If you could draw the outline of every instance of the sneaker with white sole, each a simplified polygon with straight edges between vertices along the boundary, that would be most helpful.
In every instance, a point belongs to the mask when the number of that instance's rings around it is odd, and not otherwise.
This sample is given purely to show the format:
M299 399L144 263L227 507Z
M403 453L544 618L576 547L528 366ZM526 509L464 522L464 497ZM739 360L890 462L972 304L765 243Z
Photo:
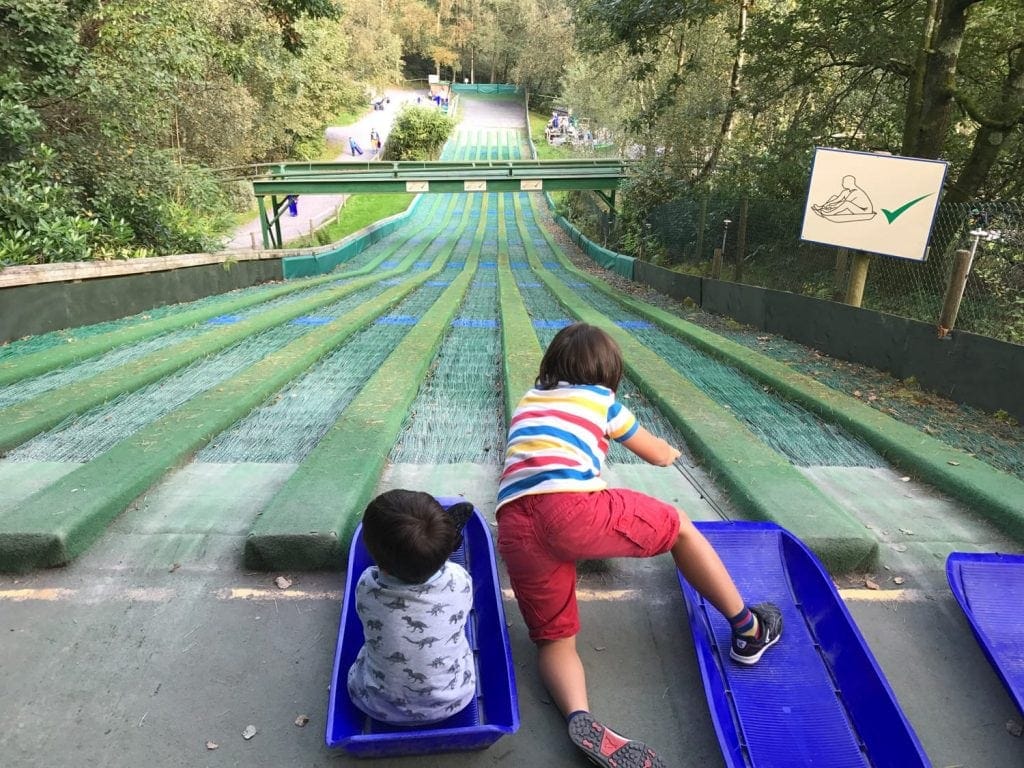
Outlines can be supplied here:
M765 651L780 640L782 629L782 615L777 606L771 603L762 603L749 608L757 618L759 626L759 637L750 637L733 634L731 642L730 656L734 661L746 665L752 665L758 662Z

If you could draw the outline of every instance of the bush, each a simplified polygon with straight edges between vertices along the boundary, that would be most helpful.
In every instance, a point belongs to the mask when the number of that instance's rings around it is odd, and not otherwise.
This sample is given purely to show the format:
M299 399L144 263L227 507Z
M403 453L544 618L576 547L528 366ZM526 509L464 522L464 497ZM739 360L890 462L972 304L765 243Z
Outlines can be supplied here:
M455 120L433 107L406 106L399 112L388 138L386 156L386 160L429 160L437 158L442 147L451 134L456 124Z

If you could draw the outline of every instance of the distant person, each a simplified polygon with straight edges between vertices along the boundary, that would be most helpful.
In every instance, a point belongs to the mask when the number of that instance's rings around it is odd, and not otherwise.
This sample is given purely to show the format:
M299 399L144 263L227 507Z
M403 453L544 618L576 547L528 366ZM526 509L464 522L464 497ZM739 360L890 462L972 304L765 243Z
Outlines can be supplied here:
M365 642L348 673L347 686L351 701L364 713L377 720L393 724L426 725L445 720L466 707L476 696L475 658L465 630L472 607L472 581L466 570L448 558L462 544L461 530L474 511L470 502L455 504L446 511L434 497L424 492L396 489L377 496L366 508L362 523L363 543L376 564L363 571L356 586L356 610L364 629Z
M625 767L668 768L664 760L645 744L619 735L590 715L584 668L575 644L580 625L576 596L577 560L616 557L648 558L671 551L676 567L697 591L727 619L732 629L729 655L737 664L752 665L782 636L782 614L770 602L748 608L716 551L681 509L631 489L610 488L601 476L611 439L651 464L670 467L681 452L639 425L634 415L616 400L624 365L619 347L609 335L595 326L577 322L558 332L543 355L535 386L522 397L511 419L497 498L498 545L521 613L537 650L541 679L567 723L569 738L591 761L605 768ZM763 695L772 696L768 684Z
M371 129L370 134L370 143L371 149L374 154L378 154L381 148L381 140L379 134L376 129Z
M354 137L349 137L349 142L350 154L353 156L359 155L363 155L363 151L359 145L356 141Z

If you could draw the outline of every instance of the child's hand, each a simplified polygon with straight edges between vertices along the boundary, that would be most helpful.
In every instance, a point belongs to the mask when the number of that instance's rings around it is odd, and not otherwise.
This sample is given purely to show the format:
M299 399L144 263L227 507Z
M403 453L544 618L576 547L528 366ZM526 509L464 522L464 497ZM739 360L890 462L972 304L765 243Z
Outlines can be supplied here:
M681 455L681 451L671 445L666 443L668 450L668 455L669 457L662 466L669 466L673 464Z

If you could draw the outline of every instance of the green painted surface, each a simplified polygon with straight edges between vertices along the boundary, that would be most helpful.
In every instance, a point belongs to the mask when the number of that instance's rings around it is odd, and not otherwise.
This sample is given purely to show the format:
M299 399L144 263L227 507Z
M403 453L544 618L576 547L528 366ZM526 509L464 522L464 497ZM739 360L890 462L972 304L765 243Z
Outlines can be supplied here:
M80 464L73 462L9 461L11 460L0 461L0 487L3 491L0 495L0 516L15 508L30 496L78 468Z
M538 276L560 299L566 308L580 320L605 328L621 347L628 374L649 399L661 408L682 433L692 449L708 466L718 483L729 491L733 502L752 518L771 520L790 530L812 548L831 571L851 570L873 562L878 550L876 541L838 505L822 493L779 454L769 449L727 410L710 399L663 360L579 299L541 265L536 252L524 230L523 235L531 265ZM552 250L564 259L558 247L549 240Z
M686 477L676 467L661 467L633 464L618 464L606 468L602 474L607 481L610 487L623 487L641 492L679 508L692 520L705 521L718 521L722 518ZM727 502L718 499L729 519L741 519L741 515Z
M174 472L143 496L113 522L103 536L82 559L84 567L115 560L124 568L143 573L164 573L175 567L188 571L235 570L239 567L244 538L259 509L268 502L295 470L296 464L235 463L207 464L191 463Z
M482 215L463 271L395 349L270 504L261 512L245 544L245 566L266 570L296 568L307 570L339 570L345 566L348 546L359 515L373 495L387 456L405 421L406 414L475 273L487 218Z
M1001 551L1009 551L1015 547L1011 538L1001 532L990 522L948 497L914 480L905 480L888 468L814 467L801 469L802 473L847 509L883 543L944 542L992 547Z
M506 424L510 419L518 401L526 391L534 385L543 351L515 282L509 263L506 245L499 248L498 268L503 354ZM507 242L505 232L505 219L502 215L499 226L499 242L503 245Z
M397 463L388 465L382 474L375 494L397 488L420 490L438 496L462 496L473 503L486 518L494 520L498 481L500 476L500 466L463 463L432 465Z

